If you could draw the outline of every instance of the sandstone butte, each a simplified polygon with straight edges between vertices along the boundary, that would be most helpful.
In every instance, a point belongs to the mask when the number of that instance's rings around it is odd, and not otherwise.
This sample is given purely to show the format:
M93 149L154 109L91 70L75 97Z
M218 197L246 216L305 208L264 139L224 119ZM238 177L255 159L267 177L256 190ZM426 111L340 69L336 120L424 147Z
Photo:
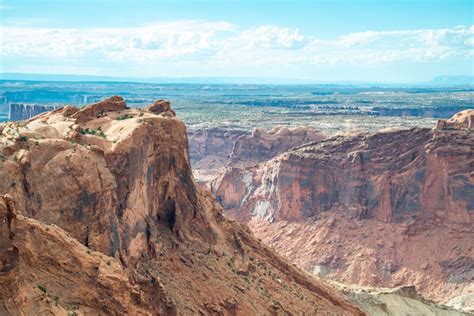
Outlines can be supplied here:
M27 121L0 125L0 315L304 315L364 315L361 311L346 301L344 297L331 287L309 276L259 242L246 226L224 218L221 209L209 192L196 186L190 166L185 125L174 114L167 101L159 101L144 110L127 108L123 99L116 96L81 109L69 106L39 115Z
M248 224L259 238L305 270L325 278L349 284L382 287L413 285L427 298L468 311L474 311L474 124L474 110L467 110L454 115L450 120L440 120L434 129L418 128L371 133L359 133L349 136L336 136L295 147L259 165L236 166L231 164L211 183L212 190L228 215Z

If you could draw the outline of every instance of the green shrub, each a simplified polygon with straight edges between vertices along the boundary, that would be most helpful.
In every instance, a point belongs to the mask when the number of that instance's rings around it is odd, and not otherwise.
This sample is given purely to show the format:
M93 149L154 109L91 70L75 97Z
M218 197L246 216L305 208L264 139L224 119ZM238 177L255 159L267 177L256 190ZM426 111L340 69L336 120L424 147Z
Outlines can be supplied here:
M47 289L42 285L37 285L38 289L39 289L44 293L46 294L47 293Z
M86 134L95 135L97 131L92 129L87 128L83 129L81 127L80 132L82 134Z
M81 127L80 132L80 133L84 135L86 134L100 136L98 137L106 138L106 136L104 132L100 128L97 130L87 128L83 129Z
M124 115L119 116L115 119L118 120L123 120L132 118L134 117L128 114L124 114Z

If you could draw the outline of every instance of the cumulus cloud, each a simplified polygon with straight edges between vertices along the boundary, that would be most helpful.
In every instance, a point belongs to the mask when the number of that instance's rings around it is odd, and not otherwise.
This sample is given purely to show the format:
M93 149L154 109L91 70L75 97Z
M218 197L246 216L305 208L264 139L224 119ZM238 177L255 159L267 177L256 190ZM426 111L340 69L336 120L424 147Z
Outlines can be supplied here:
M356 63L368 64L407 61L405 62L433 62L449 58L468 58L473 55L472 46L474 35L474 27L458 27L450 29L431 29L376 32L372 31L352 33L330 41L321 41L315 40L310 43L307 48L312 63Z
M83 65L112 64L147 65L151 69L156 65L170 64L203 65L216 69L237 65L242 68L256 66L275 65L300 67L319 65L347 64L368 65L398 62L434 62L451 58L469 58L473 56L474 36L474 26L458 26L446 29L432 29L389 31L370 31L347 34L331 39L320 40L316 34L302 34L297 28L288 28L275 25L264 25L249 29L245 29L225 21L187 21L162 22L131 28L67 29L20 27L0 27L1 55L18 61L22 58L50 61L59 59Z
M153 57L166 58L193 54L211 48L215 38L221 33L231 32L236 27L228 22L184 21L177 21L168 23L157 23L135 28L69 29L29 28L22 28L6 27L0 28L0 33L3 49L2 54L19 56L23 55L34 56L67 56L76 57L81 55L93 53L107 57L116 57L120 59L128 57L132 60Z
M243 31L234 41L236 45L243 48L258 49L262 48L265 49L298 49L303 47L307 42L307 38L301 34L298 29L290 29L272 25L265 25L254 29Z

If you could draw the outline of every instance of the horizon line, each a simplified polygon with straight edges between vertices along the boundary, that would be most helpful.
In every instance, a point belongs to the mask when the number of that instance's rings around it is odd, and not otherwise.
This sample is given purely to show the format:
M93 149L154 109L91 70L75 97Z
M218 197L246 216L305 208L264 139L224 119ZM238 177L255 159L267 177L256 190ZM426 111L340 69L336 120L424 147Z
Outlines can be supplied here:
M10 72L0 72L0 81L37 81L60 82L98 82L121 83L138 83L161 84L238 84L297 85L309 85L313 84L332 85L340 85L344 84L357 85L372 85L374 84L385 85L466 85L470 86L474 85L474 75L441 75L433 77L430 81L365 81L343 80L333 80L329 81L291 78L253 77L227 76L229 77L213 76L165 76L147 77L100 75L80 74L58 73L32 73ZM448 81L453 79L453 83Z

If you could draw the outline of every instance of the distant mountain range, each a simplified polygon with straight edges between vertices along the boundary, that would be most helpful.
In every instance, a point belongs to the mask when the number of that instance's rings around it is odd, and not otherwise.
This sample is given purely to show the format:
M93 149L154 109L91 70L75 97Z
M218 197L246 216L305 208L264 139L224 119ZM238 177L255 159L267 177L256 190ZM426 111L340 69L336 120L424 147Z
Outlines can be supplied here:
M435 85L439 86L466 85L474 85L474 76L439 76L428 82L398 83L350 81L339 81L333 82L302 79L275 78L255 77L140 77L122 77L66 74L40 74L18 73L0 73L0 80L50 81L73 82L128 82L151 83L165 83L216 84L330 84L353 85L384 85L389 86L398 85Z

